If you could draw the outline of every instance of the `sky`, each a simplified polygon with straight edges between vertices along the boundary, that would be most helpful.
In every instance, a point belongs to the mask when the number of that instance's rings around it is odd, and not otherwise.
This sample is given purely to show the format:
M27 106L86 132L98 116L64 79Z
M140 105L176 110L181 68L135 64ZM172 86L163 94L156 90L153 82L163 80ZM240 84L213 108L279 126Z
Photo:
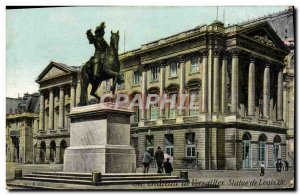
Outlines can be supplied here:
M119 49L119 53L139 48L143 44L181 32L188 30L203 24L210 24L217 18L223 22L223 10L225 10L225 24L235 24L269 14L287 9L287 7L280 6L268 7L218 7L218 15L216 7L142 7L99 7L69 7L28 9L6 10L6 97L16 97L21 96L25 93L32 93L38 91L38 85L35 81L44 68L52 61L63 63L72 66L81 66L94 54L94 45L90 45L85 34L88 29L94 30L104 20L106 24L106 31L105 38L109 44L110 32L119 30L120 36Z

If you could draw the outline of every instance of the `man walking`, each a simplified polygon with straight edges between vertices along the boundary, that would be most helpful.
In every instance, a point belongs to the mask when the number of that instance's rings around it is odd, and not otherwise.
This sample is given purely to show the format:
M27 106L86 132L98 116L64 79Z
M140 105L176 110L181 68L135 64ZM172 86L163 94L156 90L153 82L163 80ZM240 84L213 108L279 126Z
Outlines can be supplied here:
M263 161L261 164L261 171L260 176L264 176L265 172L265 166Z
M143 173L148 173L149 169L149 165L151 160L151 156L149 152L149 149L147 148L143 156L143 164L144 168L143 166L144 170L143 168Z
M157 151L155 153L155 157L158 168L157 173L161 173L163 172L163 168L162 166L164 158L164 154L159 145L157 148Z

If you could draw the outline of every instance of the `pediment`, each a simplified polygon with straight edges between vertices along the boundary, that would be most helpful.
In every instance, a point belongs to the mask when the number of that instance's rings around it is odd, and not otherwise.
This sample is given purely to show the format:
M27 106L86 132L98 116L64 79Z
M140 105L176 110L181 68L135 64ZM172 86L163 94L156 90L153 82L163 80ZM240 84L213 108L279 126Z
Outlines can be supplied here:
M53 62L50 62L50 63L43 71L39 76L37 80L37 82L44 80L48 80L49 79L54 78L65 75L71 73L71 70L68 69L66 65L61 64Z
M279 50L289 51L287 47L286 47L281 39L270 25L268 22L263 22L259 23L248 25L243 26L243 29L238 33L252 40L268 47L275 48Z
M43 78L44 79L48 79L59 76L66 74L67 72L60 69L54 66L53 66Z

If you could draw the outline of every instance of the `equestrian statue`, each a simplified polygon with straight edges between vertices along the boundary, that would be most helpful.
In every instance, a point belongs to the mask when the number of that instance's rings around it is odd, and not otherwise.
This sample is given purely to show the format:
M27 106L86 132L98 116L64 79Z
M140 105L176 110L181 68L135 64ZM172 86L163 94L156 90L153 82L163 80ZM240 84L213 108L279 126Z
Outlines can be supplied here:
M110 45L108 45L104 38L105 30L105 23L103 22L96 28L94 36L90 29L86 33L89 43L94 45L95 49L95 53L83 66L81 70L81 81L80 79L81 87L81 92L79 106L83 106L88 104L88 98L87 93L88 85L91 84L92 88L90 92L90 95L96 98L99 103L101 98L96 94L97 89L101 82L109 79L113 79L113 83L110 89L112 92L112 94L115 94L116 84L120 84L124 82L124 80L120 73L120 65L118 53L119 35L119 30L116 34L111 31Z

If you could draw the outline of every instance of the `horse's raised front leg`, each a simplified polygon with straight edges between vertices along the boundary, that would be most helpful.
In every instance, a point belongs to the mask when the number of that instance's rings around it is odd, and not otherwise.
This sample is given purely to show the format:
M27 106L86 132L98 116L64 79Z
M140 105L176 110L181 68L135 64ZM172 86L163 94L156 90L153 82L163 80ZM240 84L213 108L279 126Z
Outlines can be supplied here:
M104 66L103 68L105 73L107 74L107 77L116 77L120 74L119 73L111 70L111 69Z

